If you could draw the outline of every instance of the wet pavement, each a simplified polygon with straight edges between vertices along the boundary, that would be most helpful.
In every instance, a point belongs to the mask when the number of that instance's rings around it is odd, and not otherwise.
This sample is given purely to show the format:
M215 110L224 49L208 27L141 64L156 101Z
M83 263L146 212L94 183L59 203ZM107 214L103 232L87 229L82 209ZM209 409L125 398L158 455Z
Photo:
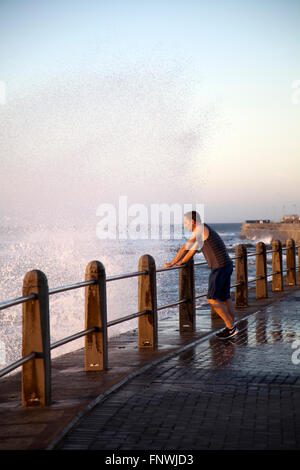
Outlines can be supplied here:
M240 332L233 339L223 341L213 336L189 348L184 352L148 369L125 384L92 409L55 448L60 449L123 450L219 450L223 449L254 450L283 450L300 449L300 291L295 291L289 296L238 322Z

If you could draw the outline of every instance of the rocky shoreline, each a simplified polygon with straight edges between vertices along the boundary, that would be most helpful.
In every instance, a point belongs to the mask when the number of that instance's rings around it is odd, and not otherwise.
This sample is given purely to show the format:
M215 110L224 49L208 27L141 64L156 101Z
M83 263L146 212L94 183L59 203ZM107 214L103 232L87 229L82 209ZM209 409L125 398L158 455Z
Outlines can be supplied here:
M247 223L245 222L242 224L240 238L254 241L266 240L270 243L274 240L280 240L284 246L287 240L293 238L296 244L300 244L300 223Z

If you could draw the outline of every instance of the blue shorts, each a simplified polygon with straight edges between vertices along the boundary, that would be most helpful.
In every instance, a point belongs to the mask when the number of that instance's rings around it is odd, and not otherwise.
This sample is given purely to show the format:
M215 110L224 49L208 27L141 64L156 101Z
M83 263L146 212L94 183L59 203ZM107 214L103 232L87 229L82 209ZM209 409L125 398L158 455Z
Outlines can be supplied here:
M213 268L209 276L208 288L207 299L215 299L219 300L224 301L230 298L230 281L231 275L233 271L233 264L222 267L218 268Z

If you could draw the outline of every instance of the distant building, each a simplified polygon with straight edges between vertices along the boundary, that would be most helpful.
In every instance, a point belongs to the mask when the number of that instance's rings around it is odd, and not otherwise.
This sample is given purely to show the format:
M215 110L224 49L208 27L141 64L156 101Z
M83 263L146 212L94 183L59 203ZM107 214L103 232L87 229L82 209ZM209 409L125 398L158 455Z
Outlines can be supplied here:
M259 224L270 223L270 220L268 219L262 220L259 219L255 220L247 220L244 222L249 223L254 223L258 224L259 222Z
M282 217L281 222L286 223L300 223L300 218L298 214L294 214L290 215L287 215Z

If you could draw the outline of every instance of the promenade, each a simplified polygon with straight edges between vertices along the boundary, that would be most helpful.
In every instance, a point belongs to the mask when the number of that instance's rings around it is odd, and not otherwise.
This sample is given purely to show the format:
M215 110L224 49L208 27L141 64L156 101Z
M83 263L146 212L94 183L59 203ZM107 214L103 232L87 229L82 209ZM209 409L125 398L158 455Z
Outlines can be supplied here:
M255 450L291 450L300 449L300 290L276 303L238 322L239 334L230 340L222 341L214 335L150 369L136 377L93 409L66 437L58 446L59 449L144 450L217 450L224 449ZM298 352L291 346L296 339Z
M21 373L2 378L0 394L0 450L58 449L127 449L131 450L148 449L300 449L300 364L294 364L291 357L300 358L292 347L293 342L300 339L300 291L298 286L291 286L274 295L270 290L268 299L256 300L254 291L249 290L249 307L236 309L236 320L241 331L235 338L224 342L216 339L215 333L223 327L221 319L211 319L210 309L197 310L197 330L193 333L179 334L177 314L160 322L158 350L152 351L138 351L136 330L109 340L109 370L100 372L85 372L83 366L83 349L53 359L52 372L52 403L50 407L23 408L21 404Z

